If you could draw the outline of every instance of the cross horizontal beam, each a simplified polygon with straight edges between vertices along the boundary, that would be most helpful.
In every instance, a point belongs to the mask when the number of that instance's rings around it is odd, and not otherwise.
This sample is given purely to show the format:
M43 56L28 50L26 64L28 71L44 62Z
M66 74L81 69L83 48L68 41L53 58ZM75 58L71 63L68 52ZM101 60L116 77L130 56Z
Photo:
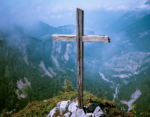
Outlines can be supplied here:
M102 35L84 35L83 37L82 35L82 40L83 38L82 42L97 42L106 43L110 43L110 38L108 36ZM67 41L76 42L77 40L76 39L76 35L52 35L53 40L56 41Z

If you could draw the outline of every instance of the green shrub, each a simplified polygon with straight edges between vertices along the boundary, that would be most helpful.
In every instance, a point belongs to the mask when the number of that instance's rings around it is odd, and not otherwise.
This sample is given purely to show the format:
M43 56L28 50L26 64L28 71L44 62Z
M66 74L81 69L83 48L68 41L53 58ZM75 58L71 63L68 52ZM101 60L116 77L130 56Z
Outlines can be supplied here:
M65 86L62 87L64 88L66 92L72 91L72 86L70 84L70 80L69 82L67 75L65 81Z

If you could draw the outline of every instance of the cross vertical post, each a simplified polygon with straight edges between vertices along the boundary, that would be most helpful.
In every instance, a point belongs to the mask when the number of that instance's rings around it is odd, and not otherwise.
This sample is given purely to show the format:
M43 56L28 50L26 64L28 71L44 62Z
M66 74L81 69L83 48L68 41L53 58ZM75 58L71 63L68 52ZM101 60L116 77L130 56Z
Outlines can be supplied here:
M76 16L76 26L77 28L76 35L57 35L59 34L52 35L53 40L56 41L64 41L77 42L77 82L78 98L78 107L81 109L83 109L83 46L84 46L83 42L91 42L106 43L110 43L110 38L108 36L102 35L84 35L84 30L83 26L84 22L84 11L78 8L77 7Z
M77 47L77 82L78 98L78 106L79 108L83 108L83 43L82 39L83 41L82 37L84 32L83 26L84 18L83 20L84 11L80 9L77 8L76 21L77 29L76 33Z

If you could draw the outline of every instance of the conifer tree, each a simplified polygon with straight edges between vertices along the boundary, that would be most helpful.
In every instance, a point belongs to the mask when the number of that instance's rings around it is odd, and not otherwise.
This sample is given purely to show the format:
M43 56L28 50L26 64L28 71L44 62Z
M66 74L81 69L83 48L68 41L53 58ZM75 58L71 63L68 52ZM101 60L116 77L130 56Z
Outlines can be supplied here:
M65 81L65 86L62 87L64 88L66 92L72 91L72 86L70 84L70 80L69 82L67 75Z

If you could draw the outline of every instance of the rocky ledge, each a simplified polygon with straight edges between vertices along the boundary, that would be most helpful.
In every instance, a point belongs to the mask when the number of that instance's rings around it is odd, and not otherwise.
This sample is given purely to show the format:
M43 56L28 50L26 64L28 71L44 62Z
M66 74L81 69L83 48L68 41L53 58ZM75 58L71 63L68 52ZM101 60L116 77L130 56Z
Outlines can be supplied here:
M101 117L103 116L103 112L101 108L102 107L99 107L97 103L90 103L86 105L85 105L83 109L78 108L78 102L76 101L77 102L73 102L69 100L67 101L62 101L58 103L57 102L57 107L54 107L47 116L48 117Z

